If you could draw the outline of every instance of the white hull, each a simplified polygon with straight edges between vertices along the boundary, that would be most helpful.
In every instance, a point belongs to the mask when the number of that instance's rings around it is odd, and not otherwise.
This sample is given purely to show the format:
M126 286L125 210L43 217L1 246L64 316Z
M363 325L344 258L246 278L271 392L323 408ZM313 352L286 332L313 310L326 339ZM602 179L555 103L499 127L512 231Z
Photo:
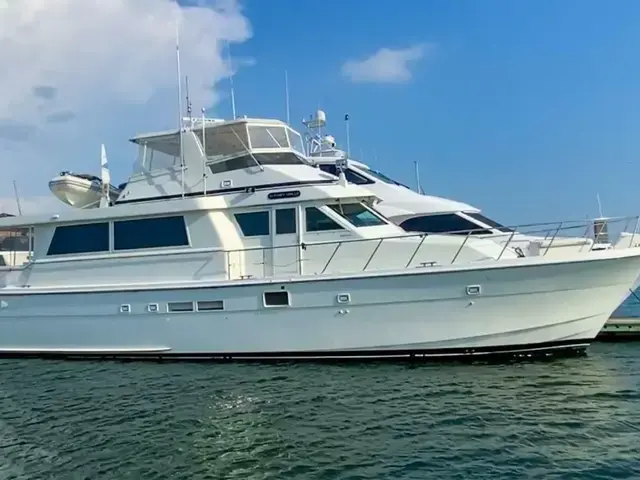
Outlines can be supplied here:
M288 281L192 282L171 288L134 285L108 289L96 287L80 292L15 288L0 292L0 355L57 355L188 358L192 357L253 358L373 357L423 355L437 357L512 352L531 352L561 348L585 348L598 333L640 272L640 256L632 250L625 252L592 252L582 260L544 265L537 259L519 259L510 266L500 265L485 269L476 267L412 269L406 272L343 276L309 277ZM224 300L224 311L167 313L167 302ZM262 297L264 291L282 291L290 291L291 307L263 307ZM481 294L469 297L466 286L481 285ZM350 304L337 304L337 294L350 294ZM158 313L149 313L149 304L158 304ZM121 313L121 305L130 305L130 313Z

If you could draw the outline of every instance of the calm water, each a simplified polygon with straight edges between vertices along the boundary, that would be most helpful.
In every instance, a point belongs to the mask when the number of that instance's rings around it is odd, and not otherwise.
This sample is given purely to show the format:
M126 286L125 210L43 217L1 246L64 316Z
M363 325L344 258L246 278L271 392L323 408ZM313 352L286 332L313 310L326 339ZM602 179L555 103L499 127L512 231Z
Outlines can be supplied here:
M640 343L593 345L587 357L544 362L495 365L411 364L326 365L316 364L151 364L104 362L65 362L32 360L0 361L0 479L8 479L336 479L563 478L640 478Z

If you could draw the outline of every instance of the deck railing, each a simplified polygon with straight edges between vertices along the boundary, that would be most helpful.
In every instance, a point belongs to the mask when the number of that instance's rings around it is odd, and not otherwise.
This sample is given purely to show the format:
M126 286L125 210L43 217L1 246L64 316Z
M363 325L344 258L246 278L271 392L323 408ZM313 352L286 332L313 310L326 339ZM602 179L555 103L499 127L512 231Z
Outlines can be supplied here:
M309 261L298 254L295 269L291 269L291 274L301 274L306 273L325 274L336 259L338 253L348 245L374 244L371 254L362 257L362 266L359 271L364 272L369 268L379 254L383 244L402 239L419 238L419 242L412 250L406 262L399 263L395 268L409 268L423 248L425 240L432 235L455 235L463 239L449 260L420 262L416 267L454 264L458 260L470 238L481 238L498 243L501 247L497 255L488 259L501 260L507 251L511 251L520 257L527 256L522 247L527 247L531 241L538 242L540 249L537 255L546 257L553 248L563 247L578 252L588 252L594 249L613 248L614 244L608 240L614 232L629 236L627 248L640 245L640 216L600 219L522 224L512 227L502 227L503 233L486 234L487 228L430 233L411 233L381 238L362 238L298 243L283 246L251 247L226 252L229 278L274 277L274 273L267 270L275 268L274 262L269 260L268 253L284 249L295 249L299 252L307 251L311 248L325 246L334 246L323 265L310 272L305 271L304 262ZM261 261L252 264L263 266L262 271L255 275L248 273L248 268L240 268L245 272L238 276L232 275L234 265L232 254L246 254L250 252L260 252ZM521 236L536 237L527 239ZM618 243L623 240L619 236ZM573 244L567 240L574 240Z
M487 229L479 229L442 232L432 234L410 233L381 238L363 238L321 241L309 241L281 246L265 246L250 247L234 250L222 250L218 248L186 249L182 253L209 253L220 259L221 275L226 261L226 275L228 279L308 274L323 274L339 271L365 271L453 264L484 259L500 260L506 256L547 255L557 247L582 252L613 246L609 238L626 231L626 236L619 236L617 248L640 245L640 216L600 219L523 224L512 227L503 227L501 233L486 234ZM33 228L26 225L21 227L0 228L0 270L25 268L32 264L34 243ZM489 257L470 259L465 247L471 238L481 238L498 244L491 244L496 253ZM444 246L445 250L438 250L438 257L434 259L435 249L427 240L431 235L448 235L460 239L459 244ZM83 260L84 255L72 258L45 258L44 262ZM531 242L522 235L536 237L538 251L528 250ZM401 240L408 240L405 250L396 245L387 250L390 245ZM165 252L141 252L128 255L161 255ZM275 254L289 249L289 255ZM308 255L310 251L320 251L319 255ZM15 250L17 244L22 250ZM571 237L575 242L566 241Z

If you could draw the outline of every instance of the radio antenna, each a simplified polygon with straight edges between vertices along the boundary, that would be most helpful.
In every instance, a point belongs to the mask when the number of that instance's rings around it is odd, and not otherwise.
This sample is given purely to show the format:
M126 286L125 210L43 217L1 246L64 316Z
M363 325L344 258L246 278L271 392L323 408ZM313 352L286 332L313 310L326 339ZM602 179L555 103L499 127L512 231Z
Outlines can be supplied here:
M285 89L286 109L286 122L289 126L290 124L290 115L289 96L288 77L287 70L285 70Z
M346 126L346 132L347 152L347 157L350 158L350 126L349 122L350 118L349 114L345 114L344 118Z
M185 76L186 97L187 105L187 117L189 118L190 126L190 127L194 127L193 126L192 107L189 96L189 91L188 76Z
M230 71L229 84L230 82L230 93L231 97L232 115L234 121L236 118L236 111L235 100L233 80L234 73L232 69L231 62L231 57L230 44L227 40L227 64Z
M184 168L185 170L184 161L183 134L182 100L182 86L180 64L179 37L179 18L176 23L176 63L178 87L178 101L179 123L179 133L180 153L181 175L181 189L182 199L185 195L184 186Z

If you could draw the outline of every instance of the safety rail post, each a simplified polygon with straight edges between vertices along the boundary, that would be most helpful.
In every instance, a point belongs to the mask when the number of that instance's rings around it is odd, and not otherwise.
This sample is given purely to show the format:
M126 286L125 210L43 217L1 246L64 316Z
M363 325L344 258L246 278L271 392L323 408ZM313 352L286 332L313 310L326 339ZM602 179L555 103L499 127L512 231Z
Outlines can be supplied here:
M362 271L365 271L368 266L377 252L384 239L385 238L380 238L380 239L374 250L367 261Z
M604 222L599 229L597 234L596 232L595 221L592 221L591 225L593 226L594 234L594 241L589 251L592 251L594 246L597 244L598 238L601 234L604 229L604 227L608 225L607 223L607 219L606 218Z
M508 240L504 245L503 248L500 253L496 260L500 260L502 256L511 242L517 230L518 232L519 228L520 227L516 227L512 232Z
M268 257L267 252L270 251L272 255L271 254L271 259L273 259L273 251L275 250L272 245L271 247L265 247L261 248L262 252L262 266L263 270L262 274L263 278L267 278L273 276L272 274L267 275L269 270L268 261ZM271 266L270 270L272 271L274 270L273 261L271 261Z
M422 236L421 240L411 256L409 260L405 266L407 269L415 257L422 245L427 236L427 235L425 232Z
M29 228L29 262L27 263L33 263L33 262L35 258L35 229L32 225Z
M468 240L471 235L472 231L469 231L466 236L464 240L454 256L451 262L451 264L455 264L454 263L463 249L466 244Z
M231 259L230 254L232 251L225 250L224 254L225 253L227 261L227 272L228 280L233 280L231 272Z
M544 257L547 254L554 241L564 222L560 222L557 228L554 233L553 238L552 236L551 240L547 246L543 255Z
M16 248L17 250L18 232L16 231L12 231L9 238L10 240L10 245L14 245L12 247L12 253L10 262L12 267L16 267L17 261L17 253Z
M640 221L640 216L637 216L636 218L636 222L634 230L632 234L629 247L631 248L633 245L633 241L635 237Z
M326 263L324 267L321 272L321 274L324 274L330 263L339 249L343 242L342 241L338 243L332 254Z

